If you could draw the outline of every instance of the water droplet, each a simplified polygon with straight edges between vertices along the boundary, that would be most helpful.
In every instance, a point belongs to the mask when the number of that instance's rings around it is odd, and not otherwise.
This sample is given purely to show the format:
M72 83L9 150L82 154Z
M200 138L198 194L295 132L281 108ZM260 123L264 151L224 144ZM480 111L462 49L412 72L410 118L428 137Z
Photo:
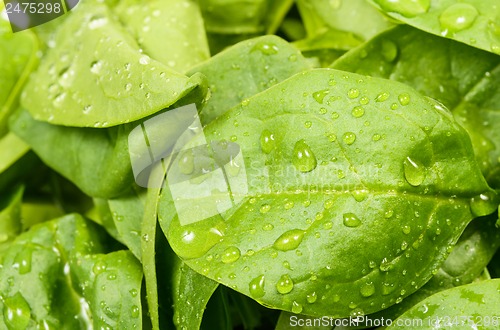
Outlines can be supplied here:
M397 57L398 53L398 49L397 45L393 42L389 40L384 40L383 39L381 47L382 45L381 53L385 61L389 62L389 63L394 61Z
M297 59L297 55L293 54L289 56L288 59L290 62L295 62Z
M327 89L323 90L321 90L313 93L312 95L313 97L318 103L323 104L324 98L328 95L330 91Z
M192 151L193 150L188 150L183 153L180 156L178 160L178 165L180 172L186 175L193 173L195 165L194 164L194 157Z
M391 218L392 217L394 213L393 210L388 210L384 213L384 217L387 219Z
M131 297L136 297L138 293L138 290L136 289L132 289L128 292L133 296Z
M407 93L403 93L398 96L398 99L401 105L405 106L409 104L410 102L410 95Z
M150 62L151 60L149 56L145 55L144 55L139 58L139 62L140 64L145 65L150 64Z
M292 201L287 201L284 206L285 209L288 210L294 207L294 202Z
M273 245L274 247L275 248L281 251L287 251L295 249L301 244L304 235L304 231L299 229L295 229L287 231L280 236L276 240Z
M404 175L408 183L413 186L420 186L425 179L426 175L426 171L424 166L418 161L409 157L404 160L403 165L404 171Z
M352 99L357 98L360 94L359 90L355 88L352 88L348 91L347 96Z
M107 279L110 280L116 280L117 276L116 274L112 273L110 274L108 274Z
M360 294L364 297L368 297L372 296L375 292L375 287L373 283L372 282L368 282L368 283L363 284L360 289Z
M221 257L221 261L226 264L235 262L236 261L240 258L241 254L240 250L236 247L233 246L226 249L223 253Z
M390 270L392 267L391 261L390 263L387 258L383 258L383 259L380 264L379 268L382 272L386 272Z
M316 302L317 298L317 296L316 292L311 292L313 293L307 294L306 298L307 302L311 304Z
M310 121L306 121L304 124L304 125L306 128L310 128L312 126L312 122Z
M269 212L271 208L271 205L267 204L263 204L260 208L259 210L261 214L262 213L263 214Z
M465 3L457 3L450 6L443 11L439 17L439 21L444 35L451 33L457 32L469 28L473 24L475 20L478 15L478 11L473 5Z
M355 142L356 138L356 135L352 132L347 132L343 134L343 140L347 145L351 145Z
M361 221L360 220L355 214L351 213L345 213L343 216L343 224L348 227L357 227L361 225Z
M256 299L263 297L265 294L264 288L265 284L265 279L264 275L260 275L250 281L249 286L249 291L252 297Z
M261 133L260 140L260 142L261 148L264 153L268 154L275 148L276 144L275 138L273 134L273 133L266 129Z
M296 314L298 314L302 312L303 308L301 304L295 301L293 301L292 306L292 312Z
M499 196L493 191L489 191L474 197L470 201L470 208L473 215L477 217L482 216L488 215L492 213L497 209L499 200Z
M29 322L30 322L31 312L30 306L20 292L17 292L16 294L10 297L5 298L3 301L4 308L3 309L3 317L6 325L9 330L27 329Z
M357 106L353 108L351 113L354 117L359 118L363 116L365 112L364 108L360 106Z
M385 92L381 92L383 93L378 94L375 99L376 102L382 102L386 101L389 98L390 94L391 93Z
M409 234L411 231L411 227L407 225L404 225L402 228L403 233L405 234Z
M13 268L14 266L19 269L18 270L19 274L26 274L30 272L31 270L32 262L32 258L33 248L28 246L27 246L18 253L14 259L14 261Z
M315 169L317 165L317 160L309 145L306 144L304 140L298 140L295 145L293 152L292 161L293 165L300 171L306 173L304 172L309 172Z
M98 260L94 265L92 269L94 274L97 275L104 272L106 270L107 266L107 265L104 261Z
M270 223L266 223L268 224L263 225L262 229L265 231L269 231L274 229L274 226Z
M375 134L372 136L372 140L375 141L379 141L381 139L381 135L379 134Z
M91 73L99 75L102 68L102 62L100 61L95 61L91 63L90 69Z
M355 189L352 193L352 195L357 202L361 202L367 198L368 194L368 190L360 189L356 190Z
M418 15L426 13L429 9L430 5L430 0L375 0L376 3L380 5L380 7L386 11L400 14L406 17L414 17Z
M201 227L194 230L188 229L184 226L178 227L170 226L170 230L169 235L176 238L175 242L172 247L180 257L186 259L199 258L206 254L208 251L222 240L223 236L222 232L218 228L214 227L211 228Z
M134 318L138 318L140 315L141 310L140 309L138 306L134 305L133 307L132 305L131 313L131 317Z
M293 282L289 275L287 274L285 274L281 276L276 285L276 288L278 292L282 294L286 294L292 291L294 286Z
M252 51L258 50L259 51L265 55L274 55L278 53L279 49L275 44L271 43L263 42L259 42L261 43L257 43L253 48Z

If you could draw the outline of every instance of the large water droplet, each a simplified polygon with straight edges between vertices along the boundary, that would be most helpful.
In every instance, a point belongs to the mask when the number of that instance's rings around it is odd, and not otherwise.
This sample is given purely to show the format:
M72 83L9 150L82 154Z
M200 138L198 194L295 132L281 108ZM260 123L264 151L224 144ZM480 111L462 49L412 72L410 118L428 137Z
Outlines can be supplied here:
M316 292L311 292L313 293L307 294L306 298L307 302L311 304L316 302L317 298L317 296Z
M273 247L281 251L287 251L295 249L299 246L302 241L304 235L304 231L299 229L294 229L288 231L284 233L274 242Z
M249 291L252 297L256 299L259 298L263 297L265 294L264 285L265 287L265 279L264 275L260 275L250 281L249 286Z
M96 275L103 273L107 269L107 265L105 261L99 260L94 265L92 269L93 273Z
M173 247L178 255L182 258L189 259L202 257L204 255L213 247L221 241L223 237L222 232L217 228L210 228L208 229L201 227L195 230L183 229L178 233L173 232L168 234L176 237L175 242L172 247ZM173 226L169 227L173 229Z
M295 143L292 158L292 162L295 167L300 171L306 173L304 172L309 172L315 169L317 165L317 160L313 152L309 146L304 140L300 140Z
M30 272L31 270L32 262L32 258L33 248L29 246L27 246L19 252L16 256L14 260L14 265L17 265L18 270L19 274L26 274Z
M178 162L178 164L180 172L186 175L193 173L195 165L194 164L194 157L192 151L193 150L188 150L186 151L180 155Z
M359 218L353 213L345 213L343 216L343 224L348 227L357 227L361 225L361 222Z
M276 285L276 288L278 292L282 294L286 294L292 291L294 286L293 282L289 275L287 274L285 274L281 276Z
M398 99L401 105L405 106L409 104L411 99L410 100L410 95L407 93L403 93L398 96Z
M350 145L354 143L356 139L356 137L355 133L351 132L347 132L343 134L343 141L348 145Z
M10 330L27 329L28 325L30 321L31 311L30 306L20 292L17 292L16 294L10 297L5 298L3 301L4 306L3 311L3 317L8 329Z
M421 185L424 180L426 176L426 170L424 166L418 161L409 157L404 160L403 165L404 171L404 175L408 183L413 186L417 186Z
M443 11L439 17L439 21L444 34L446 35L449 32L453 33L469 28L473 24L475 20L478 15L478 11L473 5L465 3L457 3L450 6Z
M268 154L275 148L276 144L276 142L273 133L266 129L264 129L260 137L260 142L261 148L264 153Z
M302 312L303 308L301 304L295 301L293 301L292 306L292 312L296 314L298 314Z
M352 99L356 98L360 95L360 91L359 90L355 88L352 88L348 91L347 96Z
M375 0L375 2L379 4L381 8L388 12L392 12L400 14L406 17L413 17L425 13L429 10L430 4L430 0Z
M499 197L494 191L490 191L471 198L470 205L471 211L474 216L478 217L488 215L492 213L497 209L499 201Z
M323 90L322 90L312 93L313 97L318 103L323 104L323 103L325 96L329 94L329 90L327 89Z
M221 261L224 263L232 263L236 261L240 258L241 254L240 250L236 247L233 246L226 249L223 253L221 257Z
M365 112L364 108L361 106L357 106L353 108L351 113L354 117L359 118L363 116Z
M372 296L375 292L375 287L373 283L372 282L368 282L368 283L363 284L360 289L360 294L364 297L368 297Z

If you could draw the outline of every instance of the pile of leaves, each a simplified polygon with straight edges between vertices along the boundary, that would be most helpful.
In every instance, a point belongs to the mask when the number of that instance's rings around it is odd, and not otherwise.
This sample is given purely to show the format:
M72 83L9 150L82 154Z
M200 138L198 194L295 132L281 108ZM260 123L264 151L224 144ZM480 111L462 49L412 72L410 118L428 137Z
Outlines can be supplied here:
M497 329L500 324L500 233L498 215L500 180L500 7L496 0L275 0L121 0L82 0L71 12L44 25L13 34L6 18L0 22L0 329L286 329L290 328L331 329L345 320L357 320L359 329L378 325L401 328L404 320L422 319L424 328ZM132 133L139 127L148 136L147 146L170 152L151 159L144 183L139 184L132 150L143 141ZM155 121L160 115L186 114L190 106L197 113L191 137L184 139L187 126Z

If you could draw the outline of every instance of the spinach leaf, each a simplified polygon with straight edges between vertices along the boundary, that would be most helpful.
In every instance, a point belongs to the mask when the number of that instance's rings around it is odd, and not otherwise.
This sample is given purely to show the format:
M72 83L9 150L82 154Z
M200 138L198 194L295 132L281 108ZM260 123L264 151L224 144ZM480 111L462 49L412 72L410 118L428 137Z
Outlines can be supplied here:
M19 235L22 229L21 218L21 207L24 188L23 186L17 186L10 194L6 194L5 199L0 201L0 261L1 263L3 253L17 235Z
M489 264L500 245L500 229L495 227L496 217L496 213L492 215L475 219L469 224L454 247L450 254L433 277L424 286L414 293L406 298L400 303L377 313L367 316L369 318L373 320L380 320L381 318L394 320L415 305L426 298L438 292L458 286L468 284L480 280L485 271L485 267Z
M500 279L495 279L466 285L443 291L432 296L426 299L402 315L388 329L398 328L399 329L406 327L395 327L398 320L419 319L423 320L425 327L431 329L451 328L458 326L462 329L492 329L497 328L500 323L498 312L498 307L500 303Z
M354 0L346 1L336 0L332 1L328 0L298 0L297 4L309 37L312 37L326 30L332 30L348 32L352 34L352 38L356 38L358 42L369 39L377 34L393 25L385 17L372 7L364 0Z
M86 5L82 2L61 25L56 36L55 47L48 50L36 73L32 76L23 92L22 105L29 110L35 119L68 126L87 127L109 127L137 120L157 112L173 104L200 84L200 76L189 78L173 71L170 68L142 53L136 43L113 18L106 6L95 4Z
M20 33L13 34L10 29L9 24L4 20L0 18L0 71L2 74L0 76L0 102L0 138L7 133L7 118L17 106L19 93L29 74L33 69L37 62L35 54L38 49L38 43L32 32L28 31L24 31Z
M174 323L178 329L199 329L203 318L203 313L210 298L219 285L218 282L212 280L194 271L177 257L173 267L172 274L173 283L172 287L174 315Z
M26 175L25 171L29 171L32 167L33 164L38 165L32 154L28 145L14 134L10 132L0 138L0 191L8 189L21 180L19 179Z
M210 90L210 97L200 111L201 124L205 125L224 113L229 109L238 104L246 98L258 93L295 74L310 68L309 62L295 48L279 37L273 36L265 36L241 42L213 57L208 61L190 70L188 74L202 73L207 79Z
M465 3L458 0L371 0L371 2L388 15L407 24L430 33L440 36L453 39L471 46L495 53L500 55L500 27L499 23L500 13L500 8L494 0L470 0Z
M398 302L427 282L446 257L447 251L473 217L493 213L498 205L494 192L488 188L475 161L468 135L442 106L400 83L334 70L318 69L300 73L238 105L208 125L204 132L207 141L217 152L211 166L205 152L193 153L192 163L187 164L191 170L182 172L184 157L173 160L167 175L168 189L163 189L158 211L160 223L173 249L187 264L198 272L255 299L266 306L308 315L341 317L375 312ZM237 143L240 155L224 162L224 147L231 153ZM195 139L182 150L189 150L200 142ZM400 276L404 270L409 276Z
M454 116L470 135L478 161L482 171L490 185L495 188L500 187L500 167L499 163L500 151L500 96L496 92L500 87L500 57L453 41L433 36L406 26L401 26L378 36L361 47L346 54L332 65L333 68L397 80L413 87L420 92L441 102L452 111Z
M128 190L133 181L132 171L128 151L128 134L132 128L132 124L119 126L107 129L85 128L76 128L54 125L38 121L32 118L28 111L21 109L11 116L10 129L30 145L33 150L45 163L77 185L86 194L93 197L110 198L120 195Z
M141 328L140 287L142 273L137 261L129 252L121 251L104 255L95 253L103 252L104 248L101 243L105 238L99 229L75 213L55 220L35 226L17 238L5 253L0 270L0 309L4 316L0 321L0 325L9 329L40 328L74 329L92 326L97 327L105 326L135 328Z
M131 5L123 2L116 8L121 21L132 34L141 49L154 59L166 65L177 72L184 72L210 57L208 45L200 10L196 2L189 0L170 0L168 1L152 1L145 4L141 2Z

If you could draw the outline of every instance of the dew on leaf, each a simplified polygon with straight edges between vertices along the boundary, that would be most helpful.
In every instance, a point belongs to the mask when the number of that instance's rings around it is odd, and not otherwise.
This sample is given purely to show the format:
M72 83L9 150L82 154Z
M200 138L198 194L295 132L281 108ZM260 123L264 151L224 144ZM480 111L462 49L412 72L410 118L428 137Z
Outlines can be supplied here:
M292 280L288 274L283 274L285 275L282 275L276 284L276 288L279 293L282 294L286 294L292 291L294 286L293 280Z
M348 227L357 227L361 225L361 220L353 213L345 213L343 216L343 224Z
M300 245L303 239L304 233L304 231L299 229L293 229L284 233L276 239L276 240L273 245L277 250L283 251L287 251L295 249Z
M473 5L465 3L455 3L444 10L439 17L439 22L445 36L448 32L454 33L468 28L473 24L475 20L478 15L478 11Z
M409 18L414 17L418 15L426 13L429 9L431 0L373 0L384 10L390 12L396 13Z
M343 140L347 145L351 145L355 142L356 138L356 137L355 133L351 132L347 132L343 134Z
M226 264L235 262L236 261L240 258L241 254L240 250L236 247L232 246L233 247L228 247L223 253L221 257L221 261Z
M295 167L300 171L306 173L304 172L309 172L315 169L317 165L317 160L313 152L309 146L304 140L300 140L295 143L292 158L292 162Z
M263 297L265 294L264 288L265 284L265 277L264 275L260 275L250 281L249 286L249 291L252 297L256 299L259 298Z
M410 157L406 157L403 163L404 174L405 178L410 185L414 186L418 186L422 184L425 179L426 175L426 170L424 166L417 160Z

